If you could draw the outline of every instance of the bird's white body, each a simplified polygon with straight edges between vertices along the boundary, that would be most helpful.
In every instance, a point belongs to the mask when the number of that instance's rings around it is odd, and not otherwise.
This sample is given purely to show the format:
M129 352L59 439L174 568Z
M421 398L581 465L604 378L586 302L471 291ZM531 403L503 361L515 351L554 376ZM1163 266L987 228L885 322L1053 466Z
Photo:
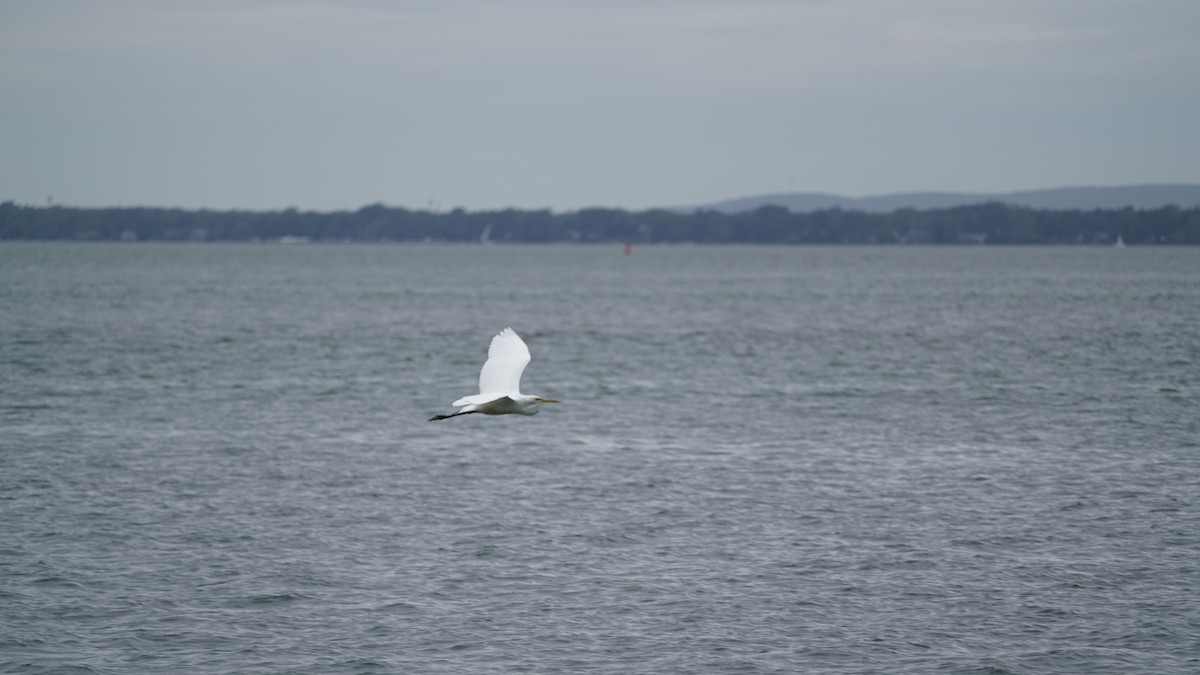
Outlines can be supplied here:
M491 415L513 414L532 415L539 413L539 403L536 397L518 394L511 394L488 401L479 403L461 403L462 399L453 405L460 405L465 406L458 412L476 412Z
M531 359L528 348L521 338L510 328L506 328L492 339L488 353L488 358L480 372L479 381L480 393L458 399L452 405L460 407L459 411L450 415L440 415L433 417L431 421L472 413L495 415L513 414L528 415L538 414L540 403L556 403L557 401L539 396L521 394L519 388L521 375Z

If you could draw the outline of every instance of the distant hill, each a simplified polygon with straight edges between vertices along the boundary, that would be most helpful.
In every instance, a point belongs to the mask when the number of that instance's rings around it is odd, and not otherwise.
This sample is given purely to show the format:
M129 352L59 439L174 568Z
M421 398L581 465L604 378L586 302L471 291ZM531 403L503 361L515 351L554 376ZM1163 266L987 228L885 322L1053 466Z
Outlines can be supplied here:
M1153 184L1115 187L1072 187L999 193L916 192L860 197L848 197L834 194L805 192L771 194L733 199L700 206L677 209L683 211L712 210L728 213L751 211L765 205L782 206L794 212L807 212L836 208L876 213L886 213L907 208L922 210L939 209L995 202L1040 209L1069 210L1118 209L1128 207L1139 209L1153 209L1172 205L1184 208L1200 207L1200 185L1182 184Z

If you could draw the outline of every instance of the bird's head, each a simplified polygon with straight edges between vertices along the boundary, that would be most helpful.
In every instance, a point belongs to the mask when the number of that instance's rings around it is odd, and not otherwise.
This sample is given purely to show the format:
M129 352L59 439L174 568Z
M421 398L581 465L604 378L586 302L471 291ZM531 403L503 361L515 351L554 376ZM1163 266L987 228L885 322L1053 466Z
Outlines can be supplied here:
M548 398L539 396L535 396L534 399L539 403L560 403L560 401L553 399Z

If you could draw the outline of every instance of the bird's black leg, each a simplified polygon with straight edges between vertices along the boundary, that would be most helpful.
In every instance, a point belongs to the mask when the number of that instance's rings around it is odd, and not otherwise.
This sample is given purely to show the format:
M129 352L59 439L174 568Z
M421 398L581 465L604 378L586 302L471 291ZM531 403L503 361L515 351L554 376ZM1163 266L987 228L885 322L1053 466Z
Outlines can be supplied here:
M464 412L459 412L448 415L437 415L428 419L428 421L434 421L446 419L457 416L461 415L472 414L479 411L462 411Z

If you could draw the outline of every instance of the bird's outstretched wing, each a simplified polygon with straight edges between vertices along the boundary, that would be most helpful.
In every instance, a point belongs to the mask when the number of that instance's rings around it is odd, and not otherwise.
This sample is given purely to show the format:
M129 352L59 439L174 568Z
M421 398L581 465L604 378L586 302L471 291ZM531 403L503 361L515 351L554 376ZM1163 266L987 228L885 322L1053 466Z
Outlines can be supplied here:
M521 338L510 328L506 328L493 338L489 347L488 358L480 373L479 384L481 394L506 394L519 392L519 383L523 371L531 359L528 348Z

